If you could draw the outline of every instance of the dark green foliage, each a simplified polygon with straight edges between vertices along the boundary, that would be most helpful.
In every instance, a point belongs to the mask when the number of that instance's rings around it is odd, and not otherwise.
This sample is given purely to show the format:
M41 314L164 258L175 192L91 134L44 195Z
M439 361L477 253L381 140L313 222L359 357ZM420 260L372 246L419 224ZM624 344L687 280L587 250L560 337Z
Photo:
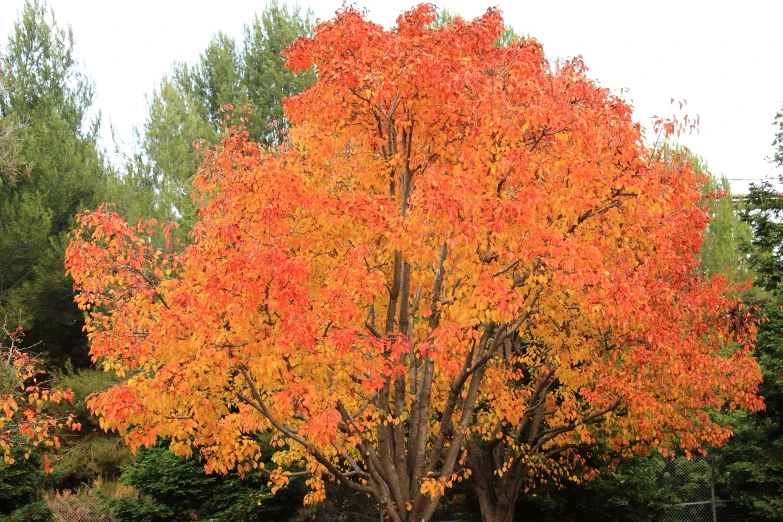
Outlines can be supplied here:
M728 418L734 429L735 435L724 448L719 449L720 489L734 501L728 508L732 520L770 521L783 519L783 286L783 226L780 221L783 216L783 200L770 183L765 182L760 185L752 185L741 218L749 224L753 232L752 240L744 246L756 277L755 284L768 291L772 297L763 303L763 313L769 321L760 324L756 352L764 377L759 393L765 398L766 410L754 414L732 413ZM776 117L776 124L781 127L774 144L777 148L772 161L783 167L783 116L779 113Z
M242 61L233 38L219 32L212 39L195 67L189 68L184 64L175 73L176 82L185 93L200 102L203 111L202 118L213 124L213 132L219 133L221 129L221 122L217 111L227 104L232 104L240 106L247 101L241 81L242 77Z
M0 117L0 187L4 184L14 184L22 173L23 169L23 160L21 156L21 150L22 144L21 133L24 126L14 120L10 117ZM0 70L0 98L2 95L2 73ZM0 67L3 66L1 62L2 58L0 56Z
M40 342L39 350L45 352L47 364L55 367L70 358L78 366L88 365L86 344L81 328L81 314L72 301L72 283L66 278L62 267L68 232L72 229L76 213L92 203L96 188L104 179L106 165L97 147L98 123L88 121L87 116L94 94L92 83L79 69L73 57L73 37L70 30L59 27L52 16L48 16L45 6L33 0L24 5L5 50L0 105L0 118L25 124L15 136L26 172L11 183L0 184L0 314L12 317L21 312L29 344Z
M719 450L719 472L721 492L734 502L727 508L733 521L767 521L783 519L783 300L779 295L764 308L769 321L761 326L755 350L765 378L759 391L766 401L766 411L753 414L735 413L730 419L734 428L734 436L727 445Z
M669 505L693 500L692 493L698 489L702 494L709 483L709 464L705 461L695 463L684 458L668 459L657 453L648 457L625 458L615 462L614 470L608 461L597 458L588 459L589 465L601 471L593 480L577 484L565 481L559 486L550 480L537 486L534 490L519 496L515 512L518 520L528 520L540 522L657 522ZM452 493L462 504L462 509L453 513L459 513L459 519L480 520L479 504L474 495L465 484L459 484Z
M285 4L281 5L276 0L272 0L252 24L245 26L243 58L243 82L248 99L253 105L253 113L247 125L252 139L260 143L271 145L280 142L285 131L288 127L288 122L283 113L282 100L303 91L315 81L315 72L311 70L297 75L284 68L284 59L280 53L297 38L312 33L312 11L302 12L297 4L291 11Z
M38 454L32 453L29 459L24 458L24 450L17 447L13 454L15 461L14 465L9 465L0 460L0 522L48 522L53 520L53 515L44 502L42 496L42 488L52 480L44 473L41 458Z
M751 184L745 207L742 213L742 220L749 224L753 232L753 237L746 250L749 254L751 262L757 276L756 284L770 291L778 291L783 280L783 249L783 224L781 218L783 214L783 201L778 190L769 182L765 181L760 185ZM779 129L773 144L775 151L771 159L772 163L783 168L783 112L779 112L775 118L775 124Z
M684 459L670 460L656 454L650 457L622 459L614 472L609 469L606 462L592 462L602 471L594 480L577 485L569 484L562 491L551 485L540 486L533 493L521 497L517 513L536 513L530 519L545 521L582 521L651 522L659 520L667 505L691 500L688 489L675 486L672 476L676 476L692 489L703 485L703 470L699 469L698 478L683 477L688 473L692 473L691 462Z
M771 159L774 164L778 166L783 166L783 108L775 116L774 124L777 128L777 133L772 144L775 150Z
M776 291L783 280L783 262L780 248L783 244L783 224L780 219L783 214L783 201L778 193L769 182L765 182L760 185L751 184L745 207L742 212L742 220L749 224L753 232L753 238L745 249L748 253L752 268L756 274L756 284L769 291Z
M293 478L289 487L280 490L274 497L267 485L268 479L266 475L256 471L250 472L242 479L235 472L225 476L204 474L203 464L193 459L188 460L174 455L162 444L156 447L138 451L136 463L123 471L121 479L124 484L134 487L139 493L139 498L122 497L111 500L111 508L116 520L128 522L159 522L190 519L192 513L200 520L210 519L216 522L288 520L301 505L305 492L304 483Z

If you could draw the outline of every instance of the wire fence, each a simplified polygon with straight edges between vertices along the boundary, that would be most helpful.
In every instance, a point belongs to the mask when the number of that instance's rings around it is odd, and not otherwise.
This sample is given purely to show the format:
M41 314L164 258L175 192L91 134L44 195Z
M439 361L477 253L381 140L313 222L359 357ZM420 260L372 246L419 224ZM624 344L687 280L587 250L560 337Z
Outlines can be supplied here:
M725 509L729 501L718 498L715 491L715 462L712 456L691 459L679 458L666 461L666 466L659 475L658 479L659 485L671 492L672 501L665 510L659 522L722 522L727 520L727 513Z
M52 511L57 522L110 522L113 520L107 508L105 501L99 498L95 490L87 489L83 489L75 492L69 491L58 492L46 495L46 501Z

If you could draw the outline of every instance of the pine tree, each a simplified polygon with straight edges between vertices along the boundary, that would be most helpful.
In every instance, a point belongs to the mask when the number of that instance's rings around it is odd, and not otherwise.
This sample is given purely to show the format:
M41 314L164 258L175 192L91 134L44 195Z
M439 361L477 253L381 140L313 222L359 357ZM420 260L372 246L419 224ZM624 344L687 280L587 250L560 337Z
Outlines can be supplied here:
M59 364L69 357L79 366L87 363L85 340L81 331L81 314L73 303L72 283L65 276L62 268L67 235L74 225L74 215L92 203L96 188L104 180L106 169L104 159L97 145L99 119L88 118L94 95L94 85L80 69L73 55L73 36L70 28L62 28L39 0L27 0L7 44L3 67L7 72L2 79L3 90L0 96L0 118L23 124L16 135L19 156L25 163L25 173L13 183L4 183L0 188L0 314L11 316L21 313L29 340L40 341L50 364Z

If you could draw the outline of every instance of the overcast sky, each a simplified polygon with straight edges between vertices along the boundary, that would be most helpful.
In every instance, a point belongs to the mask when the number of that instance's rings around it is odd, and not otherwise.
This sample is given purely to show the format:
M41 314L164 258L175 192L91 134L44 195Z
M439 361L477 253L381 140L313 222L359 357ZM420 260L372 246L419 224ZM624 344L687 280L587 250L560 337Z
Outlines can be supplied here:
M687 113L700 115L700 134L680 140L706 159L713 173L731 178L734 193L745 193L749 182L778 174L767 161L775 131L772 125L775 114L783 105L783 0L748 0L741 2L678 0L645 2L622 0L486 1L442 0L436 4L471 19L493 4L501 8L508 26L539 39L549 57L583 56L593 78L615 91L626 88L635 108L635 119L649 128L652 114L670 114L670 98L688 100ZM49 0L59 23L73 26L76 56L98 88L96 104L103 114L105 146L112 149L108 129L111 122L121 139L129 142L133 126L142 124L146 115L145 98L175 61L194 61L215 32L222 31L241 41L243 25L264 8L264 1L136 0L119 2L103 0ZM411 0L361 0L356 5L367 8L371 19L388 27L393 24L398 14L412 5ZM0 35L3 48L24 0L0 0ZM317 18L330 19L342 1L314 1L301 3L312 8Z

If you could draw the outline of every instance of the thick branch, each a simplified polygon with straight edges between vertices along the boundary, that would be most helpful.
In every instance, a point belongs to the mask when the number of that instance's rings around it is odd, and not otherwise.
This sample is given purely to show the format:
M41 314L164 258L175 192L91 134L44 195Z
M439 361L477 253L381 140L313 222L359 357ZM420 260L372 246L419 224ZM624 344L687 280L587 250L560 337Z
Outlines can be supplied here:
M253 400L244 396L240 393L236 393L238 398L255 409L260 413L282 434L300 444L321 464L332 474L352 489L368 494L378 494L372 488L352 481L315 447L305 439L293 432L275 418L264 402L248 371L247 367L243 364L239 364L238 367L244 378L246 383L252 394Z

